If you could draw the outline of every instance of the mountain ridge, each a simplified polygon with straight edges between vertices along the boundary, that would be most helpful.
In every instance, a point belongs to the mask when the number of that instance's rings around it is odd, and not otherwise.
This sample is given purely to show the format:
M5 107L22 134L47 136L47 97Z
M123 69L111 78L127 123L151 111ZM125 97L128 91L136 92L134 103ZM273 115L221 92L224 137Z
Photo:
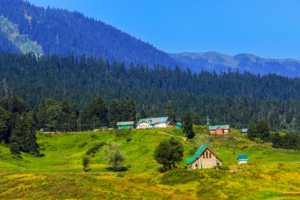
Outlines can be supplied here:
M265 74L272 73L280 74L286 76L292 77L296 77L300 75L300 61L292 58L282 59L263 58L249 53L241 53L234 56L229 55L221 53L214 51L198 53L189 52L175 53L170 53L168 54L177 60L185 63L193 69L193 71L199 72L203 69L208 70L214 70L218 72L222 70L227 71L229 67L233 70L248 71L255 73Z

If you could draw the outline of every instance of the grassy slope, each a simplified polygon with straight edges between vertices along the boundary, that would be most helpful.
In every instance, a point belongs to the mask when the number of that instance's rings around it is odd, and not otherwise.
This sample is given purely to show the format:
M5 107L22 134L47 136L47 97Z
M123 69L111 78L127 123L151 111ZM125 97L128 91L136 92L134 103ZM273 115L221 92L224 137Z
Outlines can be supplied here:
M210 145L218 153L220 158L232 169L244 168L244 171L231 173L227 171L201 170L205 178L195 181L182 184L178 183L173 186L159 184L161 175L157 172L158 164L153 158L153 151L160 141L173 135L184 143L185 151L184 159L192 156L192 151L195 147L194 141L184 141L180 138L184 135L181 130L167 129L152 129L148 130L131 130L132 139L129 143L123 138L118 138L110 131L91 133L93 132L69 135L56 135L49 137L42 135L38 135L38 143L42 146L41 157L36 157L26 154L22 154L22 159L11 157L8 147L0 146L1 151L0 170L10 172L0 173L0 199L23 198L32 198L36 199L48 197L57 198L92 198L96 197L117 198L135 198L158 199L166 198L181 199L203 198L210 199L217 199L224 198L233 199L248 198L252 199L261 198L275 198L281 195L284 200L284 192L300 192L300 166L290 162L298 162L300 153L276 151L262 147L255 146L252 141L241 135L238 130L232 130L232 135L215 137ZM124 166L132 166L125 172L112 172L107 167L101 155L101 148L94 158L90 157L90 165L92 170L87 173L82 173L81 159L87 150L95 145L93 144L111 139L122 143L121 150L126 152L128 159ZM236 157L238 153L248 154L249 164L241 167L237 165ZM197 127L195 132L204 134L207 128ZM238 147L246 144L250 146L243 150ZM77 147L85 141L88 144L81 148ZM236 148L220 145L225 144L237 146ZM183 160L180 164L181 169L186 165ZM97 135L99 139L92 139L93 134ZM118 173L125 177L119 177Z

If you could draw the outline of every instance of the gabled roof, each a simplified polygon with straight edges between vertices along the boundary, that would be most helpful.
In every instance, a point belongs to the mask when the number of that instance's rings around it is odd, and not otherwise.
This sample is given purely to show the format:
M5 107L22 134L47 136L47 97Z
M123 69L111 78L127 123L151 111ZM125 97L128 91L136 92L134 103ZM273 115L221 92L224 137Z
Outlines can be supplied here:
M238 156L237 154L237 159L240 160L248 160L248 158L246 154L239 154Z
M247 132L248 129L242 129L242 132Z
M180 122L174 124L177 125L183 126L182 125L182 123Z
M219 128L225 129L229 129L231 127L228 125L216 125L214 126L209 126L209 130L215 130Z
M129 121L125 122L117 122L117 126L128 125L134 125L134 121Z
M189 164L194 160L206 149L207 145L201 145L199 149L197 151L193 157L194 158L188 158L186 159L186 163Z
M137 124L137 127L140 123L145 122L152 124L162 123L166 123L169 119L168 117L160 117L158 118L150 118L140 119Z

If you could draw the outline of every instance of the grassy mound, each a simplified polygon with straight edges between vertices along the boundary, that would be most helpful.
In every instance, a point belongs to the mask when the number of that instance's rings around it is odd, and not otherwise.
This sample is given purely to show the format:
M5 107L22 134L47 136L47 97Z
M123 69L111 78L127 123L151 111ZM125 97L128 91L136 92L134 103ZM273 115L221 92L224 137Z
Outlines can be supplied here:
M160 184L170 185L181 184L187 183L193 181L197 181L200 179L204 178L204 175L197 170L192 170L176 168L176 169L170 171L164 174L161 178Z

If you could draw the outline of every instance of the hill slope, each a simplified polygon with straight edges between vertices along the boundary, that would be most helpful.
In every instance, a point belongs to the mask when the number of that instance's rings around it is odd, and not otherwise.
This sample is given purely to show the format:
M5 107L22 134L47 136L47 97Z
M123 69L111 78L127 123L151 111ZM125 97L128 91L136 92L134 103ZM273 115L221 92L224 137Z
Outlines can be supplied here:
M182 62L186 64L192 68L195 72L200 72L202 68L205 70L211 71L214 69L218 74L221 70L226 71L230 68L237 71L238 67L241 72L245 71L249 71L253 73L258 73L263 74L274 73L279 74L283 76L294 77L300 76L300 61L292 59L275 59L261 58L257 56L250 54L240 54L233 56L222 54L217 52L195 53L183 52L185 53L177 53L179 54L172 53L168 54L178 61Z
M100 21L85 17L83 14L76 12L70 12L66 10L37 7L21 0L0 0L0 17L7 19L8 23L13 25L19 30L15 30L24 41L13 41L14 45L21 49L23 44L34 43L42 48L22 48L26 52L33 51L37 54L58 54L69 55L73 51L76 56L80 56L83 52L87 56L102 56L110 61L115 59L119 62L124 62L128 67L130 62L137 63L148 63L151 68L155 62L173 67L179 63L181 68L185 65L177 61L164 52L157 49L153 46ZM3 49L16 50L5 44ZM2 31L5 31L5 24L0 24ZM0 40L6 37L0 35ZM4 36L11 36L11 32Z

